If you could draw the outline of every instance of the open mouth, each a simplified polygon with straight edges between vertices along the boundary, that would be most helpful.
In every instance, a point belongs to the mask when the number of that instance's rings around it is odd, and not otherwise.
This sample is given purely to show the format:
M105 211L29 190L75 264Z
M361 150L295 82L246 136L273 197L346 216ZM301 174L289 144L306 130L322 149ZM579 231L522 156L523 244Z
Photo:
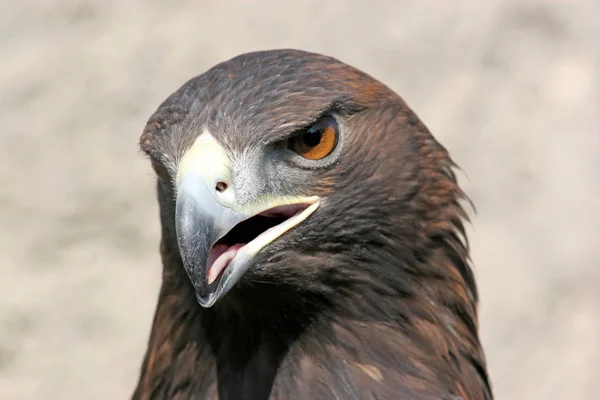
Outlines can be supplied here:
M240 252L244 251L251 247L255 253L309 216L319 203L308 204L302 203L280 206L271 208L239 223L213 245L210 251L207 262L207 281L209 285L216 281Z

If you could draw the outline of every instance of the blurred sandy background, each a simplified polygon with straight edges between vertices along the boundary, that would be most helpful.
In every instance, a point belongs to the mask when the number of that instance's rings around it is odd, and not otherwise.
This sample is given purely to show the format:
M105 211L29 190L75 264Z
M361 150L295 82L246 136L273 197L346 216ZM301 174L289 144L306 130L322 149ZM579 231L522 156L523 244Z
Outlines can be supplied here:
M463 185L479 209L469 236L481 293L481 329L497 399L596 399L600 372L600 7L591 1L451 1L379 1L279 2L264 0L193 2L2 0L0 6L0 356L0 399L120 399L129 397L137 379L159 288L158 223L152 172L136 146L146 120L162 100L190 78L239 53L261 49L292 47L329 54L364 70L391 86L411 105L464 169Z

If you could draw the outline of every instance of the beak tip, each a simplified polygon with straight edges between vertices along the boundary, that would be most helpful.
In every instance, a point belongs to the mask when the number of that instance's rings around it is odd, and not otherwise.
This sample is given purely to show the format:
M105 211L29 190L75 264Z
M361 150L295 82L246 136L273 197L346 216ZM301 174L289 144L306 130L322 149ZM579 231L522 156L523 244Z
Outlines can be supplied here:
M197 290L196 293L196 299L199 305L203 307L204 308L210 308L222 297L219 293L218 289L212 292L211 292L206 295L201 295Z

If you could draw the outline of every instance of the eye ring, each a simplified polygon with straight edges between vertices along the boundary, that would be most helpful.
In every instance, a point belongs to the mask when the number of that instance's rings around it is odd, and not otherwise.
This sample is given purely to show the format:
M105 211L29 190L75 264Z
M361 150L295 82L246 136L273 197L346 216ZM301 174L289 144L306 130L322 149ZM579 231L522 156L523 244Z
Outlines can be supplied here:
M293 151L305 159L313 161L321 160L331 154L335 149L338 142L339 132L338 124L333 117L325 116L316 121L312 126L288 140L288 147Z

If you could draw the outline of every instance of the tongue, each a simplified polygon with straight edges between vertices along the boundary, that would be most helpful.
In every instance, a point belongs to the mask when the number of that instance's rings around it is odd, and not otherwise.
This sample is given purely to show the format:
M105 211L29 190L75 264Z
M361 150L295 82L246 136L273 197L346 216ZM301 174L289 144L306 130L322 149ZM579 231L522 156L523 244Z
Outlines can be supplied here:
M245 245L243 244L237 244L230 246L223 244L217 244L211 250L207 262L207 283L212 284L234 258L239 250Z

